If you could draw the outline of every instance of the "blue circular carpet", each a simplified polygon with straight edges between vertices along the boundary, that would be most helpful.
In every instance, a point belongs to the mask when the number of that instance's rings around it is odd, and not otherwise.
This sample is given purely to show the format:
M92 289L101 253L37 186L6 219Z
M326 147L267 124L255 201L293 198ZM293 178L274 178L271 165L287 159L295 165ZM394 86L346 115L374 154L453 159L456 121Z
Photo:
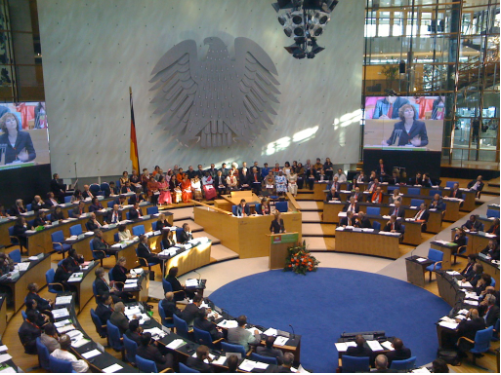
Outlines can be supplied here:
M334 373L338 363L338 354L334 344L343 332L384 330L387 336L400 337L417 358L416 365L423 365L435 359L438 346L435 322L441 317L447 314L450 308L446 302L429 292L406 282L388 277L370 273L332 268L321 268L316 272L304 276L278 270L261 273L239 279L220 288L210 295L211 300L234 316L247 315L249 322L290 332L289 323L294 327L296 334L302 335L301 354L301 361L304 367L315 372Z

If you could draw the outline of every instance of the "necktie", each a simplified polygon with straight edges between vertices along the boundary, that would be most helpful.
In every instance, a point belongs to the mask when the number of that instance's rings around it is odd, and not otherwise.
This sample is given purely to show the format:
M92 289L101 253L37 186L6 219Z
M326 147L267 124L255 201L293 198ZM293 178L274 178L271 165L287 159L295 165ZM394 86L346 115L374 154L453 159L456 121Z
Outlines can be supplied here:
M394 230L394 224L392 222L391 229L392 230Z
M348 212L349 211L353 211L353 208L351 204L350 204Z
M420 210L416 216L416 219L419 220L421 216L422 210Z
M456 194L456 190L454 190L453 192L453 196L454 198Z
M392 117L393 106L391 103L390 106L388 110L387 115L391 120Z

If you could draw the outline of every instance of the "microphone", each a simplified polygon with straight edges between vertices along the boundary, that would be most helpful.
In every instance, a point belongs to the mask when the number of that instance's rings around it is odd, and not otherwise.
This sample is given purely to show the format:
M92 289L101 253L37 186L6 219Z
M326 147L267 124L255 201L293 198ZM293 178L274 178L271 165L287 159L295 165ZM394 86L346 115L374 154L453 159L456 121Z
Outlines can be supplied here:
M290 323L289 326L290 328L291 326L293 336L292 339L295 339L295 332L293 327Z
M194 272L199 276L198 279L198 284L200 284L201 276L201 274L195 270L192 271Z

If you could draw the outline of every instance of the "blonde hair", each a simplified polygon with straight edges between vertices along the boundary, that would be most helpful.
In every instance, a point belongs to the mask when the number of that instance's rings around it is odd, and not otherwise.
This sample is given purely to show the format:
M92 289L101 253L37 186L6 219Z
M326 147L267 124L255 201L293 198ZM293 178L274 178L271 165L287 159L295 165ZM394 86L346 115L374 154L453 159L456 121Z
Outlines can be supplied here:
M6 122L8 118L12 118L15 119L17 125L16 130L20 129L19 128L19 123L18 119L14 114L7 112L0 118L0 128L5 134L7 131Z

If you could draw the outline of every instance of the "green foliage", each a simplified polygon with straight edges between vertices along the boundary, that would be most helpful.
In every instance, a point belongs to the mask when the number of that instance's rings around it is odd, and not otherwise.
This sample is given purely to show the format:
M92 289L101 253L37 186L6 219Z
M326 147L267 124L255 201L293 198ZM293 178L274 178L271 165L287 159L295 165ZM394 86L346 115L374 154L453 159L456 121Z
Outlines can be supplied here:
M286 257L286 263L283 271L287 271L291 270L298 274L306 275L306 272L315 272L317 269L320 262L313 256L310 253L306 248L305 240L303 243L299 243L295 245L288 248L288 253Z

